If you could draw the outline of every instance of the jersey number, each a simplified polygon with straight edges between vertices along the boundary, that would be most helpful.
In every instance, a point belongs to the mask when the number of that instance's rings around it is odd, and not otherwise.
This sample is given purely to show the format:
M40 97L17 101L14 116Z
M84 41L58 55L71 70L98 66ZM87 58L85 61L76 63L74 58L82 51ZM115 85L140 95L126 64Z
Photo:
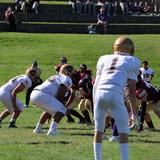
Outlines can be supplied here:
M108 74L110 74L114 73L116 67L115 67L117 63L118 59L117 57L113 59L111 65L108 70Z

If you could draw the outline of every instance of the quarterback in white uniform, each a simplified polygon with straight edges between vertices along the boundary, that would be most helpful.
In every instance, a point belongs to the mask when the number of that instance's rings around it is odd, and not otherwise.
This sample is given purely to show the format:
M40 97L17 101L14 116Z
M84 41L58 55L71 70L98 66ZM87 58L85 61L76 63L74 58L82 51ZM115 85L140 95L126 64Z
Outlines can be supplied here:
M3 103L6 108L0 115L0 122L6 117L10 114L12 114L11 120L10 121L9 128L16 128L15 123L15 122L18 117L20 113L23 109L23 105L21 101L16 97L17 93L21 92L25 89L26 89L30 88L32 84L32 79L33 81L36 73L37 72L33 69L29 69L26 71L26 75L20 75L13 78L9 80L9 82L2 86L1 85L0 92L0 99L2 103Z
M65 100L65 96L68 90L70 90L72 86L72 81L70 77L71 77L74 70L74 68L70 65L66 64L62 66L58 75L53 76L48 79L42 84L36 87L31 94L31 101L38 107L42 108L45 112L42 114L40 119L34 131L34 133L40 133L42 130L42 126L45 122L49 115L48 114L48 113L53 116L54 119L51 124L48 132L47 135L55 135L56 133L57 124L59 123L62 118L66 113Z
M95 82L93 89L94 113L95 130L94 139L93 146L94 144L94 154L95 160L102 160L102 139L105 126L105 120L108 110L111 110L112 116L114 117L120 137L120 144L121 160L128 160L128 134L129 130L128 125L128 113L125 106L124 101L124 88L128 82L130 90L130 96L132 103L132 111L135 115L136 111L135 96L135 87L139 70L140 62L138 58L133 57L134 51L134 46L132 40L128 38L124 37L119 37L114 44L114 54L110 55L106 55L99 58L97 65L96 77Z

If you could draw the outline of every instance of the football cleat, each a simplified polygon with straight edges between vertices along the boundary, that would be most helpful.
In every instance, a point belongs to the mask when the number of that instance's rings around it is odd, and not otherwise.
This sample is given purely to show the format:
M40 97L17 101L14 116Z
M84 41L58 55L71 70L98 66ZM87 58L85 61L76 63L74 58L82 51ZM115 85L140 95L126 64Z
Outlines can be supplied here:
M56 136L57 134L57 130L55 129L49 129L49 131L47 133L48 136Z
M112 136L109 140L109 142L118 142L119 140L119 136Z
M105 140L109 140L109 136L108 138L104 133L102 139Z
M136 127L136 123L135 125L134 123L130 125L129 128L131 130L135 129Z
M24 108L28 108L29 106L25 104L24 107Z
M76 121L72 118L69 119L68 118L66 122L69 123L74 123Z
M78 123L79 124L85 124L86 123L85 119L80 119Z
M35 128L33 132L35 134L39 134L43 133L43 132L42 128Z
M141 132L143 129L143 124L139 124L137 128L137 132Z
M144 132L155 132L157 130L154 128L147 128L149 129L145 129Z
M15 124L11 123L10 123L8 127L9 128L17 128L17 126Z

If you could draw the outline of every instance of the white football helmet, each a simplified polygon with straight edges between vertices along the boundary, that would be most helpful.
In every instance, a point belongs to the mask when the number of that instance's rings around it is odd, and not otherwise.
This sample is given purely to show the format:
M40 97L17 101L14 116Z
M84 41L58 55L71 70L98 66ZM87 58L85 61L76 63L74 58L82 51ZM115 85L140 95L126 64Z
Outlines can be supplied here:
M73 66L69 64L65 64L61 66L60 71L59 73L61 74L68 75L66 76L72 77L72 74L76 73L75 72L75 70Z

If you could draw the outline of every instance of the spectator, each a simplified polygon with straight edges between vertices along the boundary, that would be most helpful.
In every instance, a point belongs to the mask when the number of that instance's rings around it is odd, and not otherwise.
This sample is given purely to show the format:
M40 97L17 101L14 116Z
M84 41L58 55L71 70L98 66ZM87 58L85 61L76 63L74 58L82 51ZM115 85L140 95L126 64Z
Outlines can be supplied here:
M131 1L129 4L129 13L132 14L137 14L138 10L138 5L136 1Z
M8 30L11 31L16 31L16 25L15 20L15 16L14 12L11 7L8 7L6 11L5 12L5 20L8 27Z
M143 11L145 14L153 14L154 10L154 8L153 3L145 1Z
M89 15L94 14L92 15L96 15L96 8L94 0L87 0L84 6L84 14L88 13Z
M34 0L34 2L32 8L35 12L37 14L38 14L39 6L39 0Z
M89 34L96 34L96 25L92 24L89 26L88 26L87 30Z
M105 0L98 0L97 5L98 6L99 6L103 7L105 4Z
M27 108L29 106L30 96L31 93L35 87L41 84L42 84L43 81L42 80L40 77L41 73L41 70L38 66L38 64L36 60L34 61L33 62L31 68L35 69L36 71L36 75L34 81L32 81L32 86L31 87L27 89L26 96L26 102L24 106L25 107Z
M103 27L103 33L107 33L107 17L105 13L105 8L103 7L101 7L99 14L97 16L97 23L98 25L102 25Z
M69 0L68 4L71 5L72 9L72 13L75 14L75 9L76 11L75 4L75 0Z
M139 1L138 6L138 14L142 14L143 13L144 3L143 1Z
M120 2L120 6L122 10L122 15L124 16L128 15L128 11L129 13L128 8L128 4L127 0L121 0Z
M120 0L115 0L114 5L114 16L119 15L121 14L122 10L120 4Z
M142 67L140 68L141 74L142 79L147 82L150 83L154 75L154 70L148 67L149 63L148 65L148 61L143 61L142 63Z
M76 13L78 14L82 14L82 10L83 2L80 0L76 0L75 4L76 8Z
M109 16L111 15L112 7L112 1L110 0L106 0L105 4L104 8L105 6L105 10L108 17Z
M28 8L31 12L34 11L37 15L38 13L40 0L29 0L28 3Z
M15 10L18 12L23 12L21 13L26 14L26 1L24 0L16 0L15 3Z
M75 5L76 10L77 14L81 14L79 15L83 14L87 14L87 10L89 15L90 13L91 15L91 9L93 9L93 14L96 14L96 10L94 2L91 0L76 0Z
M152 0L152 1L154 5L154 10L155 14L159 16L160 14L160 1L158 0Z

